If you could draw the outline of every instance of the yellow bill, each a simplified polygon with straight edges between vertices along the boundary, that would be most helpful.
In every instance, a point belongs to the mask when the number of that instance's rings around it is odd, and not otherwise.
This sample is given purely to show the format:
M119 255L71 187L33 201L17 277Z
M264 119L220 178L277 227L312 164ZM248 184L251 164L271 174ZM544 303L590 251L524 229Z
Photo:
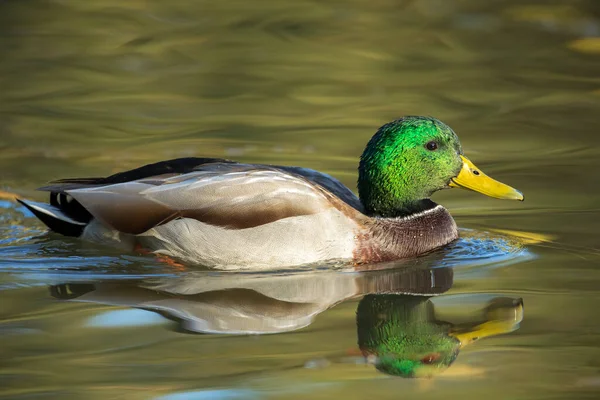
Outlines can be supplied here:
M449 184L450 187L460 187L476 191L491 197L502 199L518 200L523 201L524 197L521 192L507 185L493 179L488 176L479 169L468 159L462 155L460 156L463 161L463 166L458 176L454 178L452 178Z

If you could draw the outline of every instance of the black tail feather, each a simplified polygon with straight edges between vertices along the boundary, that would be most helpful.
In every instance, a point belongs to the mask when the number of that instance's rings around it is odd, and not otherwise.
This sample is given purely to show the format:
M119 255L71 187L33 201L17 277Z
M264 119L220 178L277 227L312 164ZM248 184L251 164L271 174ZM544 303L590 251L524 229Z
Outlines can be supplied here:
M123 183L165 174L182 174L190 172L202 165L214 163L233 163L233 161L217 158L206 158L189 157L169 160L146 165L132 170L119 173L107 177L85 178L72 178L59 180L37 189L50 192L50 204L16 199L22 204L53 231L68 236L80 236L84 228L93 218L92 214L88 211L67 192L74 190Z
M49 204L39 203L18 199L16 200L24 206L53 231L66 236L78 237L82 234L87 222L83 222L72 219L55 206Z

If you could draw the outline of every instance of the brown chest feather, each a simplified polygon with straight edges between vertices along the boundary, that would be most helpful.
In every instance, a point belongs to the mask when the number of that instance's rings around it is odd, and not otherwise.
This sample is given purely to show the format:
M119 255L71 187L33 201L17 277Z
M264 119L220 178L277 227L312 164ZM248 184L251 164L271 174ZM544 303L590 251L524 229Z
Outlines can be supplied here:
M389 261L413 257L430 251L447 244L458 238L458 232L455 222L447 210L440 205L432 209L419 214L403 218L371 218L364 224L363 228L356 236L357 241L354 253L354 261L359 264Z

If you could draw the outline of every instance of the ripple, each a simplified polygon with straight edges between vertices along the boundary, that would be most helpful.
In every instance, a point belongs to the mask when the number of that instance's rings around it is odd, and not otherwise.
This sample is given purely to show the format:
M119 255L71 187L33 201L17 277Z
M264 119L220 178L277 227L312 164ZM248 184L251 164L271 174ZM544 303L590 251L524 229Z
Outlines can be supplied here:
M456 270L476 269L480 272L489 271L490 268L498 268L529 260L536 258L535 254L526 247L522 238L514 236L462 228L464 229L460 229L461 238L446 249L445 254L439 265L441 266L452 267Z

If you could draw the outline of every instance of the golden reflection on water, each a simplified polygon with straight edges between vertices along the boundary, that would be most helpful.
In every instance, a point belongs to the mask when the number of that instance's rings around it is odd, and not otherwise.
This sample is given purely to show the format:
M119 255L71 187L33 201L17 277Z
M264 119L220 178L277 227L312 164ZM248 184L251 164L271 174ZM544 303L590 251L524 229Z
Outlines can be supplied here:
M599 191L598 147L600 6L595 0L494 2L434 0L319 2L207 2L37 0L27 1L0 2L0 224L0 395L12 398L37 394L49 397L94 398L151 398L179 393L188 398L216 395L232 398L348 398L418 396L424 399L445 397L595 398L599 389L597 320ZM79 274L165 273L150 260L129 258L52 237L36 239L43 229L11 202L11 193L41 199L33 189L49 180L69 176L105 175L159 159L193 155L233 158L242 161L300 165L329 172L354 189L358 157L373 132L384 123L405 114L433 115L448 123L459 134L467 156L497 179L520 188L528 196L524 204L502 202L467 192L445 191L434 198L449 208L460 226L480 231L525 232L527 256L509 261L491 257L486 265L456 259L454 285L447 294L491 293L523 298L528 311L519 331L486 340L465 349L447 373L424 385L413 380L391 379L367 366L328 361L333 355L342 360L345 349L356 348L355 301L350 300L321 313L310 326L294 332L249 338L191 335L156 325L103 328L85 327L81 323L116 308L106 305L53 301L45 286ZM304 368L311 359L320 368Z

